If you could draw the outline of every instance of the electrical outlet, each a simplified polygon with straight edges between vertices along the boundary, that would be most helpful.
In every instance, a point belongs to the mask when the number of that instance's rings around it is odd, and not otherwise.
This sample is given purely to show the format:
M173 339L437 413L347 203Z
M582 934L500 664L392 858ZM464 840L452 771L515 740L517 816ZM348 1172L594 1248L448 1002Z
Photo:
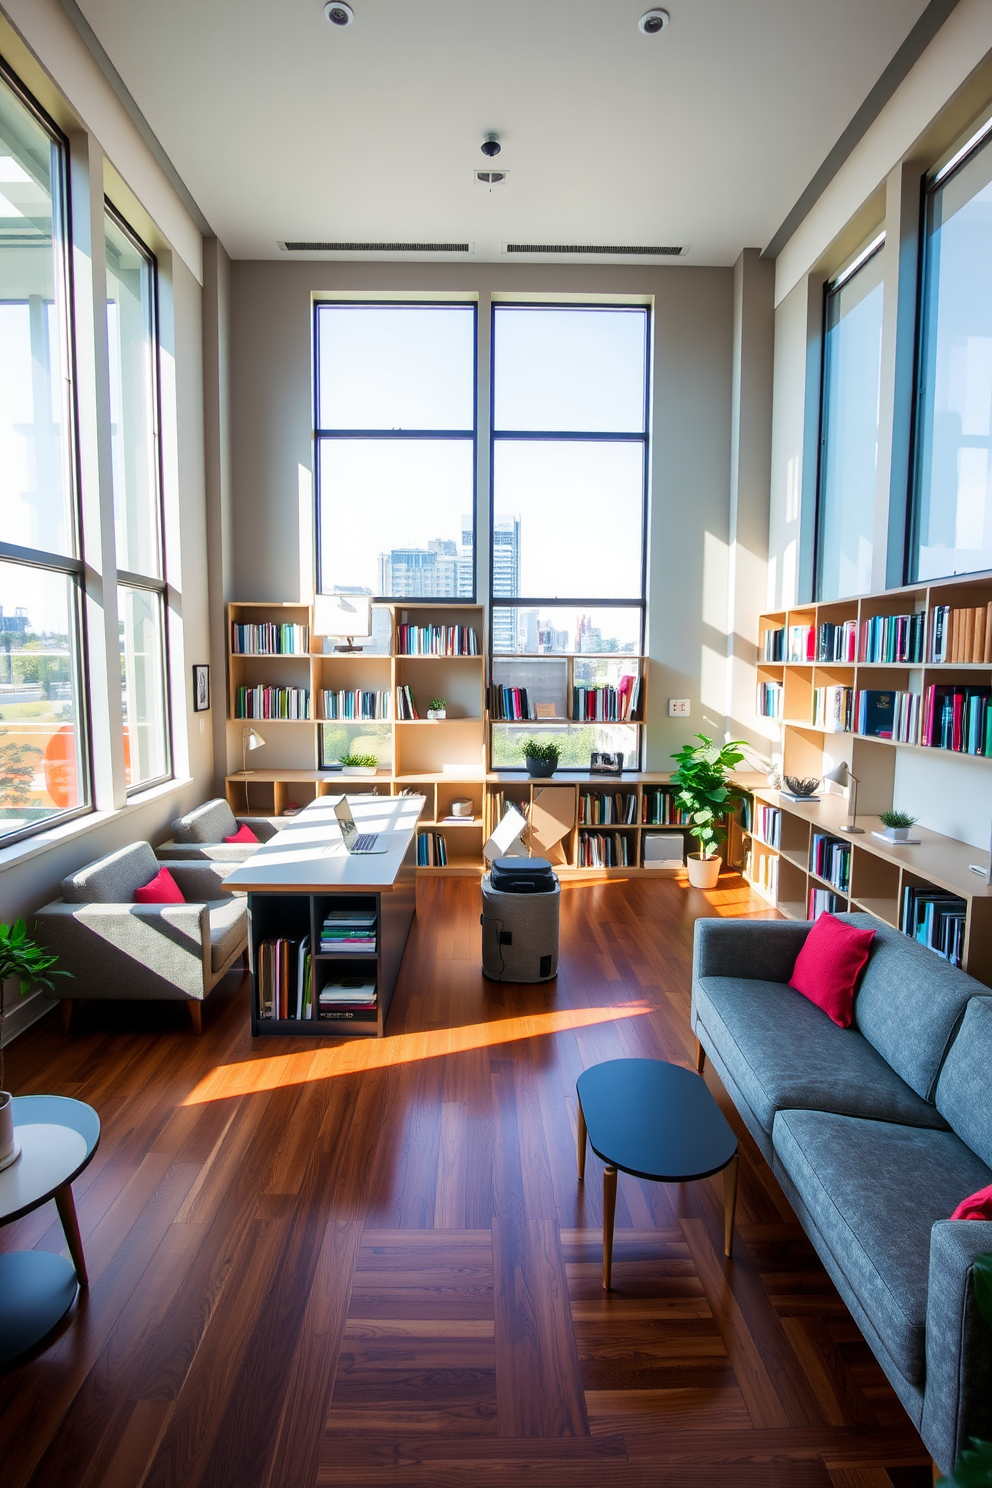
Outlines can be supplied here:
M690 714L690 700L685 698L679 699L671 698L669 701L668 712L670 717L688 717Z

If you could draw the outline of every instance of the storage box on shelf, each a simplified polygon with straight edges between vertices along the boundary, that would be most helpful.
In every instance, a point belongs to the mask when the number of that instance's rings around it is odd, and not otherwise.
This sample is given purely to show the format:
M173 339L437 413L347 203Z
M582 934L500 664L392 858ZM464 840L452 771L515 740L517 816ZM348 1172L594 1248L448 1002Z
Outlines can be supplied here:
M853 600L801 606L759 617L756 713L767 720L767 681L779 681L783 711L772 731L781 747L784 775L821 778L843 760L858 780L858 823L865 835L845 835L848 800L821 786L820 801L805 804L763 787L755 789L745 876L786 915L807 918L814 893L818 910L832 893L839 908L865 909L926 942L984 982L992 985L992 889L969 865L988 861L986 851L918 827L919 846L881 842L871 831L882 829L876 813L892 808L897 750L910 749L935 757L941 743L981 766L992 754L992 575L911 586ZM778 843L764 825L771 809L782 813Z

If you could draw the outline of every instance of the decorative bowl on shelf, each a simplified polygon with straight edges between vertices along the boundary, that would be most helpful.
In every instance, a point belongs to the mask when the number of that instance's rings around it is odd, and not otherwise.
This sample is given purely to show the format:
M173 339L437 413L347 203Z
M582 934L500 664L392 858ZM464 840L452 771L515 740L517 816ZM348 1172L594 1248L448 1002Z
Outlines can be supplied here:
M818 778L802 778L786 775L783 780L788 791L797 797L813 797L820 782Z

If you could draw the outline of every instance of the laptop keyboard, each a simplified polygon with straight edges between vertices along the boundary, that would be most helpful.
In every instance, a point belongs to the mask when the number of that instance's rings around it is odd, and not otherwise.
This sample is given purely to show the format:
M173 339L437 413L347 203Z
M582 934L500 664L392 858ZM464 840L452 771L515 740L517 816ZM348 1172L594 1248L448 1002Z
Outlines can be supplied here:
M374 849L377 842L378 833L364 833L358 835L352 848L352 852L368 852Z

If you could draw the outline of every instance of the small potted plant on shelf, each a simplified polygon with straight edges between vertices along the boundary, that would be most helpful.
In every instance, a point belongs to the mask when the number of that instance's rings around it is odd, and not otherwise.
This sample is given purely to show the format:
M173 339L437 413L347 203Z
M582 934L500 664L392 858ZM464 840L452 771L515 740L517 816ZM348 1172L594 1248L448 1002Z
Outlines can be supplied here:
M442 696L432 698L429 703L427 714L428 720L435 721L443 721L446 717L446 698Z
M528 774L533 778L548 778L552 776L558 765L561 753L561 746L554 740L541 741L530 737L521 744L520 749L524 756Z
M355 753L350 753L341 757L340 763L344 772L352 775L363 776L375 776L378 768L377 756L373 754Z
M70 972L53 969L58 958L27 936L25 921L19 918L13 925L0 924L0 1038L2 1038L3 1018L2 990L6 979L16 979L19 983L20 992L23 996L35 985L54 991L52 978L58 976L72 976ZM11 1165L19 1153L14 1137L12 1097L6 1090L0 1089L0 1170ZM2 1048L0 1043L0 1088L4 1084L4 1066Z
M883 832L872 834L891 842L905 842L919 840L910 838L910 831L917 822L918 818L907 813L893 810L879 813L879 819L884 829Z
M727 782L729 774L744 758L739 740L719 746L704 734L696 734L699 744L687 744L671 757L677 761L677 768L670 778L678 790L674 803L688 815L690 834L699 842L699 852L686 854L690 885L700 888L716 888L722 862L715 849L728 833L722 823L732 791Z

